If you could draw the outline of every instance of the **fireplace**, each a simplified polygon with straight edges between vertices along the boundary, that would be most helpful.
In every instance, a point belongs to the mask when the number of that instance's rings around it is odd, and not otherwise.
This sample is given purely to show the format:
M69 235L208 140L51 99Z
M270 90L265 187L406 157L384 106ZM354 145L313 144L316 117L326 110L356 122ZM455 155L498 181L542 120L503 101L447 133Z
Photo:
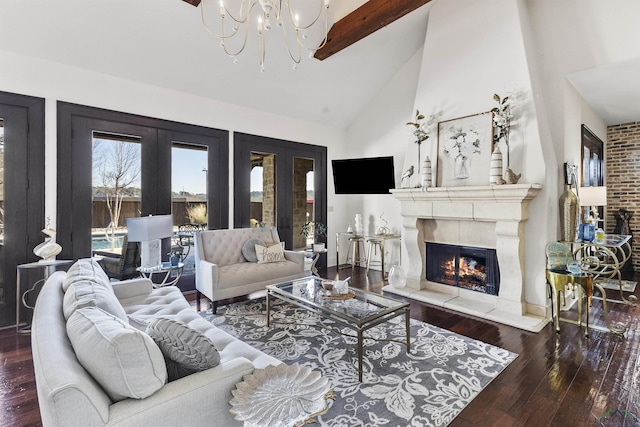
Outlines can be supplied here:
M426 280L467 289L492 295L498 295L500 277L496 253L494 249L426 242Z
M533 245L531 251L525 251L528 236L534 236L533 242L537 242L539 230L532 224L527 224L529 203L543 188L538 184L502 185L455 187L437 187L425 189L396 189L391 191L395 198L401 202L403 255L402 262L407 278L404 286L384 286L385 291L456 311L536 332L540 331L549 321L546 293L540 285L540 275L544 276L544 253ZM494 270L495 281L487 280L489 287L480 292L476 292L477 284L467 281L454 281L457 285L443 284L426 278L427 261L426 242L461 246L467 248L490 248L496 252L486 258L495 257L498 267ZM490 289L493 282L496 289ZM529 268L525 271L525 262Z

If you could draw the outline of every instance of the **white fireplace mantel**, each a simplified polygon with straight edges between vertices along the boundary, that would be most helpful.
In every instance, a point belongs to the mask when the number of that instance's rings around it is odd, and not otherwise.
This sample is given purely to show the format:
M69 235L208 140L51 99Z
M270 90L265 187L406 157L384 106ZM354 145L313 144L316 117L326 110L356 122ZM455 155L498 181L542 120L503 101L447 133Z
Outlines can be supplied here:
M407 272L407 283L405 287L385 286L384 290L454 310L496 321L531 331L539 331L547 322L546 307L533 307L525 302L525 259L524 250L526 239L524 223L528 218L528 203L543 189L540 184L505 185L403 189L390 190L393 196L401 202L401 214L403 218L403 242L407 252L403 266ZM469 290L426 281L425 276L425 242L455 244L491 248L496 250L500 272L500 288L497 297Z

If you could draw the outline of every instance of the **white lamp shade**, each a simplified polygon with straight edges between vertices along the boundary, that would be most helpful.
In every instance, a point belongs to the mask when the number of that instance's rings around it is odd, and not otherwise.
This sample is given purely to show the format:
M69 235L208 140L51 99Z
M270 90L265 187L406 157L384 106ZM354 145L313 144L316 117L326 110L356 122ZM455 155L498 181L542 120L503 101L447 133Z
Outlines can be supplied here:
M143 242L171 237L173 233L173 221L171 215L158 215L136 218L127 218L128 241L135 242Z
M151 216L136 218L127 218L128 241L133 242L141 242L141 268L155 268L161 264L161 239L171 237L173 233L173 221L171 215L160 215L156 216Z
M607 190L605 186L591 186L589 187L580 187L579 194L579 202L580 206L606 206L607 202Z

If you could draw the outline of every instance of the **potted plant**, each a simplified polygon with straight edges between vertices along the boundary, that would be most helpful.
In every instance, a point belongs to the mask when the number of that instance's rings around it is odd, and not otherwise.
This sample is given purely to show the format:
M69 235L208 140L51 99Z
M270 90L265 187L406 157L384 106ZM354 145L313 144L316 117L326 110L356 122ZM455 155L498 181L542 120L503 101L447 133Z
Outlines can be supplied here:
M324 224L319 222L307 221L302 226L300 230L300 234L304 236L308 239L312 237L314 242L313 245L313 250L316 252L321 252L325 250L325 244L321 242L317 242L319 238L327 236L327 228Z

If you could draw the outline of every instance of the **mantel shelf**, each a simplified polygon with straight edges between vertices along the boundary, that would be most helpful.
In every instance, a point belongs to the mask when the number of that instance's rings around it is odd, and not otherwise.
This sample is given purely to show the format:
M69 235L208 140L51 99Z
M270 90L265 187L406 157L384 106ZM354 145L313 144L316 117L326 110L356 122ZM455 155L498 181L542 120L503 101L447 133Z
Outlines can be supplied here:
M542 184L522 184L452 187L410 188L393 189L390 191L396 199L402 201L453 202L462 201L496 203L503 202L527 201L534 198L542 188Z

